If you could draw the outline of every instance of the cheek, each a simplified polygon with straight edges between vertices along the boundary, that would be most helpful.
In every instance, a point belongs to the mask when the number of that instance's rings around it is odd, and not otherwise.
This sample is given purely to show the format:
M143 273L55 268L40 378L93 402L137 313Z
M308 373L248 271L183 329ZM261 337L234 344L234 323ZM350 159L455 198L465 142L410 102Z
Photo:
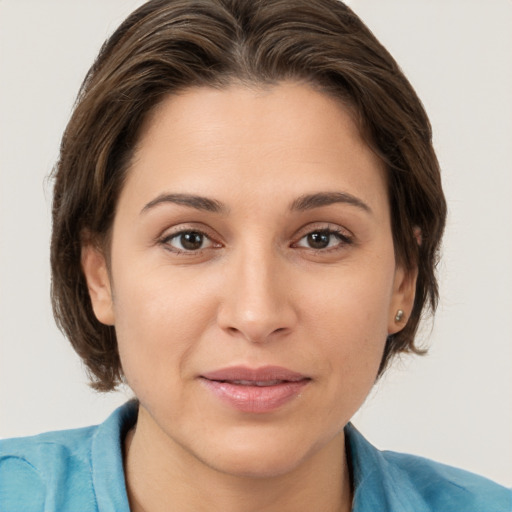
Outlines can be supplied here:
M323 276L315 282L304 283L304 288L309 289L309 294L302 294L310 304L302 309L309 315L311 323L317 317L319 328L324 328L339 336L351 339L356 338L361 342L371 344L379 341L387 336L387 326L388 314L393 291L394 261L378 265L372 262L361 265L353 265L330 275ZM372 271L372 263L375 269Z
M130 272L118 273L119 278L114 280L114 301L115 325L123 371L128 382L138 395L139 388L159 380L159 376L165 376L158 385L171 390L183 376L188 358L200 341L205 330L211 321L214 310L212 296L207 286L197 286L196 279L192 279L185 273L165 271L161 268L150 272L137 272L135 267L131 267Z
M387 337L388 319L388 311L391 303L394 269L394 262L390 261L386 266L389 271L381 271L369 272L367 266L351 267L350 272L341 272L336 276L324 280L321 288L310 287L312 291L308 296L308 304L303 308L310 339L315 339L319 346L319 350L325 354L325 362L330 366L329 371L333 375L337 385L349 386L355 389L368 383L373 384L381 359Z

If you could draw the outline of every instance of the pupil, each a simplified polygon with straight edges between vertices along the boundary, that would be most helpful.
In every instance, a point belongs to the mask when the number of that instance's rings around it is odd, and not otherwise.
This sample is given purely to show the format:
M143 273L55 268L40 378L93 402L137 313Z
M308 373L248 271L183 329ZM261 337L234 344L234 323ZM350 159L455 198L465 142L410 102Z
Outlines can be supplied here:
M200 249L203 241L203 235L199 233L195 232L190 232L181 234L181 243L182 247L188 250L196 250Z
M326 247L329 245L330 237L329 233L316 232L308 234L308 242L311 247L317 249L321 249Z

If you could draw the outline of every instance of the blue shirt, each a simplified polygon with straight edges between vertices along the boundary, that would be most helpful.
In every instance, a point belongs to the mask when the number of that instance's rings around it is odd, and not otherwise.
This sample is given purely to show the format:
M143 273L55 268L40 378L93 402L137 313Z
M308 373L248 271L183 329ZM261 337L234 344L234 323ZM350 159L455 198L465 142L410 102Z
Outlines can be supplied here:
M137 420L137 402L129 402L116 410L102 425L80 429L47 433L36 436L0 441L0 511L5 512L90 512L128 512L129 508L124 479L122 448L124 436ZM354 488L353 512L512 512L512 491L479 476L422 458L391 452L381 452L367 442L350 423L345 429L348 458L351 469Z

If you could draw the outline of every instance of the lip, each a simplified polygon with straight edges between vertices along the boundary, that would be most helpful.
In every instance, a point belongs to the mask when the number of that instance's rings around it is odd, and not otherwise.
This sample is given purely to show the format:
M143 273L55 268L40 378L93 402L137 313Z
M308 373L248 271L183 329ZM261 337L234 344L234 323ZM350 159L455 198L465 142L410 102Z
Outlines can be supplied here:
M233 408L246 413L260 413L272 412L298 397L304 388L312 380L308 376L277 366L268 366L257 368L252 368L237 366L217 370L200 375L201 382L220 400Z

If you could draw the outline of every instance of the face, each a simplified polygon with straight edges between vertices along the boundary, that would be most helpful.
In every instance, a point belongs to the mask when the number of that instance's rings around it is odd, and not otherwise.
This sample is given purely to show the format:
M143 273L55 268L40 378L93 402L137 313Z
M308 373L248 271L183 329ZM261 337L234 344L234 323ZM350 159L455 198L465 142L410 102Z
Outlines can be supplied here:
M141 403L139 424L170 449L184 452L208 466L230 474L261 475L282 474L310 460L340 440L343 428L360 406L374 384L387 335L400 329L394 319L397 309L410 312L415 280L396 266L384 168L364 143L346 107L303 84L283 83L264 90L232 85L225 89L195 88L167 98L156 110L145 126L117 207L112 236L110 274L101 255L92 246L84 249L83 263L95 312L101 322L115 325L124 375Z

